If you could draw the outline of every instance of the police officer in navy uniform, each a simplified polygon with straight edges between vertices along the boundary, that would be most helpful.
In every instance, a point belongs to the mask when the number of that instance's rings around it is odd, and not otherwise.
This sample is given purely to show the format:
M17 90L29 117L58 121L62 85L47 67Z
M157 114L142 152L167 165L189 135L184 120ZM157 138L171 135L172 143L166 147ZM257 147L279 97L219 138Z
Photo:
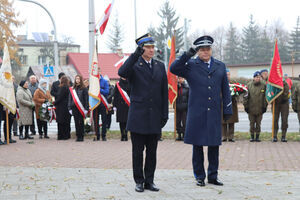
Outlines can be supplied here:
M138 192L142 192L146 189L153 191L159 191L159 190L154 183L154 176L156 165L156 153L158 140L162 130L168 119L168 86L166 73L164 64L154 59L154 40L150 34L146 34L135 40L138 46L135 51L125 62L120 68L118 72L119 76L126 78L129 82L130 88L130 104L126 129L131 132L133 168L133 174L136 185L135 190ZM143 169L143 151L146 146L146 154L145 165Z
M203 146L208 146L208 183L216 185L224 185L218 178L219 156L219 146L221 145L222 135L222 126L221 107L223 110L223 118L226 122L232 114L232 104L228 81L226 73L226 65L220 61L213 58L211 46L214 41L212 37L206 35L195 40L196 49L191 48L178 59L173 62L170 68L171 72L186 79L190 87L185 137L183 142L193 145L193 157L192 159L194 174L198 186L205 186L205 181L206 175L204 167L204 163ZM197 58L193 59L192 58L197 52ZM223 107L220 106L223 102Z

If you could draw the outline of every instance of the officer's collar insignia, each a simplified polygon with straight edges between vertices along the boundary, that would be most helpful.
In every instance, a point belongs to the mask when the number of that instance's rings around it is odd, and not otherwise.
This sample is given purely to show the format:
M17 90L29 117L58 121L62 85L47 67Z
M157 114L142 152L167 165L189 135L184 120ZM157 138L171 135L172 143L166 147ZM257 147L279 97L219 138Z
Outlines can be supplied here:
M142 61L141 63L140 61L140 65L143 65Z

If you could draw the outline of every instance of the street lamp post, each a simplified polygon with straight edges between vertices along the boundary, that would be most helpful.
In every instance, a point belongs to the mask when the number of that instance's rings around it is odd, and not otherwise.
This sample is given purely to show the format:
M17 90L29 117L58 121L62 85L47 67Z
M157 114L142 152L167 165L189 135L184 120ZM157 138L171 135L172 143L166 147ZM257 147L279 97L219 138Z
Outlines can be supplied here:
M58 57L58 45L57 38L56 25L54 19L50 13L44 6L39 3L32 0L18 0L21 1L33 3L39 6L45 10L49 16L52 22L54 30L54 56L55 66L57 67L59 66ZM56 75L57 73L57 68L55 71Z

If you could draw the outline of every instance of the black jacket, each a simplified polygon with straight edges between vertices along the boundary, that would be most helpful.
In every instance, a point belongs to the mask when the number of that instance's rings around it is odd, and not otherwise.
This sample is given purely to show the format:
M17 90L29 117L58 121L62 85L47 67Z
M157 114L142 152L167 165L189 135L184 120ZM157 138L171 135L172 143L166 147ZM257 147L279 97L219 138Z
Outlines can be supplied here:
M183 83L184 84L178 84L178 88L177 95L178 93L176 100L176 110L179 111L187 111L188 105L189 90L189 86L188 88L187 84Z
M50 93L54 98L55 96L55 100L57 98L59 86L60 85L60 81L58 80L54 82L53 82Z
M143 58L135 54L131 54L131 55L120 68L118 72L119 76L126 78L129 82L130 86L130 100L131 102L128 115L127 128L129 131L142 134L161 134L161 130L168 118L168 86L167 77L164 64L156 60L152 59L151 70Z
M128 116L129 107L121 95L117 86L117 84L114 88L113 97L113 107L115 107L117 108L116 115L116 121L119 122L127 122ZM120 79L119 84L122 89L130 96L130 90L128 81Z
M64 87L59 87L57 97L55 100L55 104L54 104L56 108L56 121L59 123L69 124L70 122L71 116L68 111L68 102L69 94L70 92L68 87L66 86L62 86Z
M89 97L87 88L83 87L85 88L76 88L75 90L79 99L81 103L85 109L86 110L88 111L89 109L89 103L88 99ZM68 108L68 110L72 110L72 108L77 108L73 100L71 93L69 93Z

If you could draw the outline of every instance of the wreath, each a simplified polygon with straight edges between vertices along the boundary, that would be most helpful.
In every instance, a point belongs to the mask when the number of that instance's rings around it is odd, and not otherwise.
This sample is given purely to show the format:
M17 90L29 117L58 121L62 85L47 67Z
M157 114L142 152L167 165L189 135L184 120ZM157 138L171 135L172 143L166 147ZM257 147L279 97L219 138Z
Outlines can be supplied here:
M48 121L47 122L51 120L52 116L51 111L53 107L53 104L51 102L47 102L47 101L43 103L39 109L39 116L40 120L44 121Z
M244 93L248 93L248 91L247 87L243 84L237 83L232 83L234 84L229 84L231 95L232 96L238 96Z

